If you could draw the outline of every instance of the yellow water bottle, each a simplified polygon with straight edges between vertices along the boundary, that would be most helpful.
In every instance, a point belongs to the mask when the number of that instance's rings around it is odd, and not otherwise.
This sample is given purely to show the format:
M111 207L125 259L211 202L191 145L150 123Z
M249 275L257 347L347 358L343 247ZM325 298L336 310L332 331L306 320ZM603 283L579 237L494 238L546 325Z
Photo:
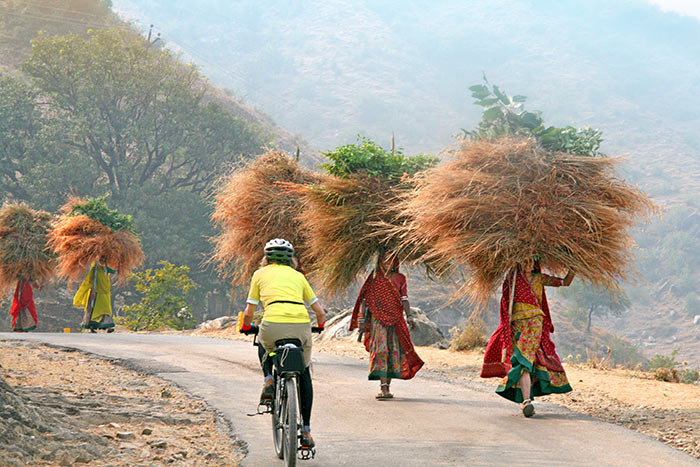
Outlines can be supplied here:
M244 322L244 312L239 312L238 315L237 326L236 330L238 331L236 332L240 332Z

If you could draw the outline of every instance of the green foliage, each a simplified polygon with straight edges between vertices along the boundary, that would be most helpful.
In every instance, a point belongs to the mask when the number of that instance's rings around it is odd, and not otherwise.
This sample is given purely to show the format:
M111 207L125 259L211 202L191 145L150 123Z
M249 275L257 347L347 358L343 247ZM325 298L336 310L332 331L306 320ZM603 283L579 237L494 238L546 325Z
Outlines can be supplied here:
M320 166L331 175L342 177L346 177L352 174L363 172L369 175L386 178L392 180L399 180L406 174L411 175L419 171L436 165L439 159L434 156L421 154L413 157L406 157L400 150L388 151L366 138L358 136L357 143L341 146L322 154L331 161Z
M628 368L633 368L641 364L645 360L644 357L637 346L626 340L615 336L609 346L611 353L611 357L615 364Z
M569 301L574 307L569 312L571 317L575 317L574 324L579 323L583 318L583 313L588 314L585 319L586 327L589 332L593 316L606 316L610 314L619 316L624 311L628 309L632 304L624 292L620 293L612 293L606 290L600 289L584 283L580 281L576 281L570 286L560 290L561 295Z
M566 310L566 315L570 320L573 327L580 330L585 330L588 320L588 310L578 307L571 307Z
M670 357L657 354L649 360L647 364L647 368L650 372L660 368L665 368L672 369L681 364L675 360L675 358L678 352L678 349L674 349Z
M191 292L197 287L188 275L190 269L186 266L177 267L166 261L161 261L159 269L149 269L132 275L129 280L134 283L134 287L141 295L141 301L122 308L123 315L116 318L116 322L134 331L149 330L155 330L163 326L178 330L193 328L195 321L189 301Z
M599 150L602 139L602 132L589 128L579 129L569 126L562 128L552 126L546 127L539 111L532 112L525 110L524 104L528 98L521 95L509 96L496 85L491 85L484 74L483 78L484 84L473 85L469 89L476 105L483 106L482 119L475 130L462 130L464 137L475 139L490 139L505 135L518 135L534 137L542 147L552 151L558 151L581 155L595 156L599 154Z
M95 198L88 198L86 203L73 205L70 215L85 215L101 223L107 227L113 232L124 230L134 233L134 223L130 215L120 214L118 211L109 209L106 203L107 195Z
M700 380L700 372L687 368L686 368L681 371L680 378L680 382L686 384L694 384Z

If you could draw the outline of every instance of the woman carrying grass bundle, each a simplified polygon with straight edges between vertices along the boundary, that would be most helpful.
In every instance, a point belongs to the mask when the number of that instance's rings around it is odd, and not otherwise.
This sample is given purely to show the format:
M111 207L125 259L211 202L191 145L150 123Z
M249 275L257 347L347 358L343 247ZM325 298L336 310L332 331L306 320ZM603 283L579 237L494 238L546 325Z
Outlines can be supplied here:
M397 258L389 259L383 254L379 254L376 270L368 277L359 294L353 312L350 325L350 330L360 327L364 334L364 345L370 356L370 365L369 380L380 380L380 391L375 397L380 400L393 398L390 388L392 377L407 380L413 378L424 364L415 351L410 337L409 326L412 322L410 318L410 306L407 295L406 277L398 271L399 265ZM404 318L404 312L408 320Z
M481 377L500 376L505 375L496 392L504 398L521 403L521 410L525 417L531 417L535 412L532 402L534 397L555 393L566 393L572 390L550 336L554 329L552 324L544 288L546 286L569 286L575 275L570 271L564 279L553 277L541 272L539 262L526 259L513 273L508 275L503 285L503 292L500 308L500 324L488 343L482 369ZM516 287L510 288L514 277Z
M37 283L29 279L20 279L15 290L13 300L11 307L12 323L12 330L15 332L28 332L37 328L38 323L38 319L35 305L33 297L33 292L32 287L37 287Z
M114 322L112 317L111 294L111 283L108 275L117 272L107 266L98 262L93 264L74 297L73 304L76 307L83 307L85 311L81 327L83 329L89 329L93 334L98 329L103 329L109 332L114 332Z

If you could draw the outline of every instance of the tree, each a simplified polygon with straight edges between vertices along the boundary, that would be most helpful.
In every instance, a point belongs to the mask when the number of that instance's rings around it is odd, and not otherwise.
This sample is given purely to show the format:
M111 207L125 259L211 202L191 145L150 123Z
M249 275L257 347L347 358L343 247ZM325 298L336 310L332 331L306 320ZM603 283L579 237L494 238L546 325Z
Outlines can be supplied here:
M241 154L253 154L260 148L262 139L261 131L221 108L218 104L204 101L205 88L196 68L177 62L167 50L154 48L137 34L123 29L91 30L86 38L73 34L62 36L40 36L32 42L32 51L22 68L46 103L44 114L63 125L63 142L73 153L87 157L102 175L105 187L117 202L127 199L129 193L150 184L153 193L157 195L171 189L187 189L197 193L203 193L215 176L216 169L237 160Z
M631 307L631 303L627 296L622 292L614 294L606 290L599 289L579 281L574 283L569 287L561 290L561 294L577 308L586 310L588 314L587 327L587 332L591 331L592 317L594 314L602 317L611 314L619 316L624 311Z
M192 315L192 308L188 300L191 293L196 287L193 281L188 276L189 270L187 266L176 267L167 261L161 261L159 269L150 269L134 274L130 278L136 290L142 296L140 302L121 308L124 315L117 318L117 323L121 324L134 331L145 330L155 330L164 325L177 330L188 329L194 325L195 321Z

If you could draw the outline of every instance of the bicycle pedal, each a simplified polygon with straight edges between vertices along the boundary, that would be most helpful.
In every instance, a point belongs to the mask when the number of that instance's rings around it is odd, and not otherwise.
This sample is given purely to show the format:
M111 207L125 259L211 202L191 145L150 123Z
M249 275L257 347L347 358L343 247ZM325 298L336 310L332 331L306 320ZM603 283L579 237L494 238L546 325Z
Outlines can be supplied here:
M315 457L315 448L311 448L299 447L299 453L298 458L301 460L307 460L314 459Z

